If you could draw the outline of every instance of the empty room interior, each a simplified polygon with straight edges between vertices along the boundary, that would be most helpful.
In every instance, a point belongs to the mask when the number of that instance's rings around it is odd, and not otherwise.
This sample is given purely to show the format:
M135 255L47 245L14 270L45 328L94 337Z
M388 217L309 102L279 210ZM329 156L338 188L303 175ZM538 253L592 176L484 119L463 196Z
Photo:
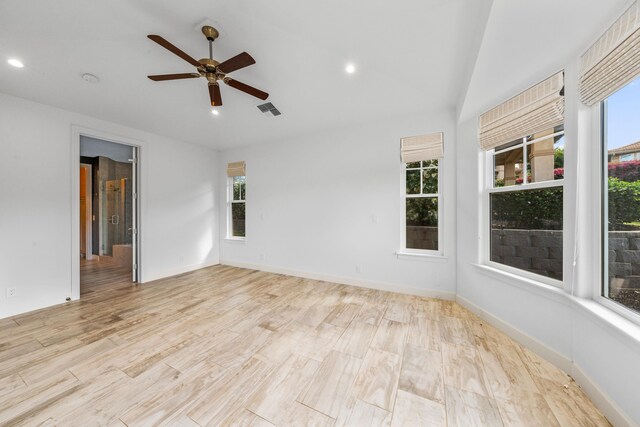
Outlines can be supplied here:
M640 0L459 0L351 1L150 0L76 1L2 0L0 8L0 426L640 426Z

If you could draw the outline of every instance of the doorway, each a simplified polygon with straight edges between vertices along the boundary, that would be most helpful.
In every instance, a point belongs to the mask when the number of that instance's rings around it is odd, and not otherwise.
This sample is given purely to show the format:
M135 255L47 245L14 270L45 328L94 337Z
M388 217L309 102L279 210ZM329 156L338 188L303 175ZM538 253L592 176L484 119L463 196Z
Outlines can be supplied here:
M80 277L80 295L126 286L131 286L138 281L138 201L137 170L138 147L100 139L80 134L79 139L80 168L79 173L79 237Z

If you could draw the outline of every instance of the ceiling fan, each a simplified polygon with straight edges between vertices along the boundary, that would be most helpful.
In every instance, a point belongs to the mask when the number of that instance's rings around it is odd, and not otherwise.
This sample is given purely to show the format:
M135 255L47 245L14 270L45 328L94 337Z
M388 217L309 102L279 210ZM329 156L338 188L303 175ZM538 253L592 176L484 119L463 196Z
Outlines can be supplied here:
M208 88L212 107L223 105L219 84L219 80L230 86L262 100L267 100L269 94L253 87L233 79L226 75L232 72L244 68L255 63L255 61L247 52L243 52L221 63L213 59L213 43L220 33L214 28L210 26L202 26L202 32L209 42L209 58L205 58L196 60L169 42L159 35L148 35L148 38L196 67L196 73L189 73L154 75L147 76L154 81L161 81L196 78L203 77L207 79L208 83Z

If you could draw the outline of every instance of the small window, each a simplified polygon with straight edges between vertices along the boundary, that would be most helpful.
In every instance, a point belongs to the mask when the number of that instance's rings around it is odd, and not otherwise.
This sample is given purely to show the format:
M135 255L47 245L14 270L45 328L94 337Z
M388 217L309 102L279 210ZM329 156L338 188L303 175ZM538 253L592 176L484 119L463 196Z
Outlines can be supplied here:
M229 210L230 208L229 217L230 218L229 233L230 237L242 238L245 237L246 183L246 176L233 176L229 178L229 187L230 197Z
M513 268L557 280L563 279L563 189L564 167L564 127L559 126L498 147L488 153L492 166L492 185L489 191L490 229L490 247L489 260Z
M635 152L640 152L640 124L637 119L640 115L640 77L636 79L607 98L603 103L603 155L604 162L603 169L603 233L603 276L602 296L618 303L627 308L640 313L640 161L634 161ZM619 155L620 151L626 154Z
M439 210L441 209L439 175L440 167L438 159L405 163L405 195L404 199L405 217L405 245L405 249L414 250L439 251Z

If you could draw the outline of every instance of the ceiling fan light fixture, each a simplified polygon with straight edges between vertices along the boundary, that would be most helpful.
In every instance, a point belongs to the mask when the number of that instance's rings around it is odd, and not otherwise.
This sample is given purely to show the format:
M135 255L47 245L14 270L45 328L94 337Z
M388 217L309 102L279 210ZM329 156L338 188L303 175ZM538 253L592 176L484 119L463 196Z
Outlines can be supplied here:
M345 70L347 73L348 74L354 74L356 70L356 68L354 64L350 63L346 65Z
M212 109L211 112L214 116L218 116L220 113L219 114L219 110L215 109Z

